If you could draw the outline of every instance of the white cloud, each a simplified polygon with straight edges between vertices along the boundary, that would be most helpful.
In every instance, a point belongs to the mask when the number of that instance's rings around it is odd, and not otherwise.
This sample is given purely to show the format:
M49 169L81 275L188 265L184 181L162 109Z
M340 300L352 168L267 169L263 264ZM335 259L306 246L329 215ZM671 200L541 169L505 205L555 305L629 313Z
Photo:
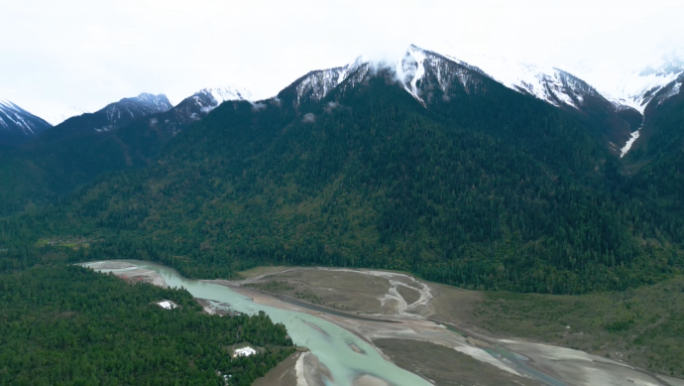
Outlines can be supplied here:
M144 92L166 93L174 103L204 87L234 85L252 90L255 98L269 97L309 70L345 64L361 54L374 59L394 57L410 43L438 50L445 48L451 53L473 52L523 58L529 61L554 65L580 74L585 68L639 65L678 43L678 37L684 36L684 24L680 21L684 6L678 1L654 0L648 3L632 1L568 0L400 1L321 0L267 1L197 1L122 0L111 2L87 0L0 0L0 45L3 59L0 63L0 86L5 92L1 97L12 99L29 110L38 112L59 106L72 106L94 111L112 101Z

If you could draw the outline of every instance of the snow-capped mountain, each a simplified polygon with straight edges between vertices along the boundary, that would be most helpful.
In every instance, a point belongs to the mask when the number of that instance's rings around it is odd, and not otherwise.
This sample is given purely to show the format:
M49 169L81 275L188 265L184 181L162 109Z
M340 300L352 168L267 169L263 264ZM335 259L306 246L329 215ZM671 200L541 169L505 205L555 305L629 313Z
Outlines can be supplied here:
M30 139L43 131L52 127L49 123L38 117L28 112L10 101L0 99L0 143L20 143Z
M509 88L522 93L530 95L558 107L570 107L581 111L587 104L588 99L596 100L598 99L612 104L616 111L627 110L633 108L630 104L622 102L609 93L599 91L583 79L564 70L555 67L522 62L506 58L482 55L474 55L466 56L462 59L449 55L443 55L456 62L466 65L471 65L478 69L488 76Z
M199 121L222 103L228 101L248 101L251 96L250 92L241 88L225 87L223 88L205 88L184 99L174 107L167 109L165 103L161 102L159 110L145 115L146 119L139 120L129 125L122 125L121 131L127 133L136 132L132 136L141 135L156 139L149 141L161 146L192 123Z
M183 100L179 105L181 104L190 102L190 100L199 107L201 112L207 113L217 107L222 103L226 101L237 100L251 100L251 92L243 88L227 87L221 87L217 88L206 88L197 92L190 97Z
M227 87L220 88L206 88L199 91L193 95L199 97L206 96L210 96L213 102L205 106L204 111L208 112L222 103L226 101L237 100L243 100L250 101L252 96L251 92L243 88Z
M41 137L44 142L60 141L67 137L77 134L99 133L103 133L118 129L127 125L136 120L149 115L166 111L173 107L165 95L155 95L144 93L136 97L124 98L117 102L111 103L103 108L93 113L87 113L69 118Z
M287 94L293 93L295 107L312 102L318 102L324 98L339 85L341 92L356 86L362 82L367 75L376 73L381 70L388 71L394 75L396 81L411 95L425 106L424 94L421 85L434 77L437 86L447 95L455 87L464 87L467 93L475 92L479 82L479 76L488 76L478 68L467 63L411 45L400 59L388 62L384 61L380 62L374 61L361 56L354 61L344 66L321 70L312 71L299 79L281 93ZM428 89L434 85L428 85Z
M586 93L595 97L598 93L591 86L568 73L556 68L512 61L503 58L498 60L482 57L482 61L477 61L476 65L492 78L512 89L535 97L558 107L564 105L576 108L583 103Z
M119 101L108 105L104 108L92 114L104 119L104 124L99 123L93 129L99 132L109 131L122 126L138 118L153 114L167 111L173 107L166 96L162 94L158 95L143 93L136 97L122 99Z
M663 89L670 85L676 88L676 84L682 84L678 80L684 73L684 50L678 50L665 55L645 66L629 70L606 68L587 68L584 72L583 76L596 83L597 88L603 91L618 103L630 106L643 113L649 104L659 93ZM675 94L663 94L659 96L659 103ZM675 90L671 87L670 91Z
M468 94L482 92L482 78L486 77L497 82L514 91L534 97L578 116L617 154L629 140L631 133L638 129L642 121L641 114L631 107L612 101L580 78L557 68L520 63L508 60L476 57L477 62L467 61L411 45L400 59L390 62L377 63L360 57L350 64L325 70L312 71L292 84L281 96L290 95L296 108L322 99L338 86L343 90L358 84L370 73L382 69L392 72L400 86L428 109L439 88L442 99L447 100L456 89L463 90Z
M149 125L158 131L164 131L173 136L190 124L201 119L222 103L228 101L249 101L251 97L251 92L243 88L229 87L221 88L205 88L184 99L177 105L171 109L161 114L156 114L150 118Z
M387 67L395 71L399 80L404 84L406 91L421 100L417 85L425 73L426 59L434 70L440 66L439 62L448 61L460 65L465 69L481 73L516 91L530 95L558 107L570 107L582 111L586 106L586 99L606 101L613 105L616 112L633 109L642 115L647 104L657 95L660 90L672 84L671 93L677 93L677 80L684 72L684 53L676 53L668 55L646 67L630 74L617 81L612 89L596 88L581 78L557 67L521 62L505 58L482 55L467 55L462 57L428 50L412 45L407 50L404 57L391 63L375 63L362 57L347 65L324 70L313 71L296 81L296 106L308 100L315 101L323 99L330 91L342 83L352 74L357 74L356 82L363 78L369 69ZM460 75L464 80L469 77L464 69ZM359 74L355 71L359 69L363 69ZM440 81L442 87L447 83ZM660 98L668 98L664 94Z
M481 80L486 74L480 69L467 63L412 45L401 60L395 62L392 68L398 80L405 90L424 105L430 102L431 89L438 87L443 94L443 98L448 99L454 88L461 88L468 94L480 92Z
M371 63L360 57L353 62L343 66L322 70L315 70L298 79L290 86L281 92L287 94L293 93L293 103L295 107L317 102L324 98L334 89L342 84L345 80L351 79L345 87L353 87L365 77L371 68Z
M429 70L434 72L439 82L439 86L445 91L454 79L458 78L463 86L467 86L473 80L472 73L477 73L485 75L513 90L533 96L558 107L563 106L573 107L579 110L587 97L609 99L581 79L565 71L556 68L516 62L502 58L494 59L483 56L473 58L475 61L465 61L452 56L439 53L411 45L401 59L391 63L373 63L360 57L350 64L325 70L313 71L296 81L296 104L301 104L303 100L309 99L313 101L321 100L332 90L353 74L362 79L370 68L386 67L394 71L407 92L422 101L418 84ZM459 69L455 72L445 71L448 66ZM616 109L628 107L614 103ZM366 70L357 74L358 69Z
M659 93L659 91L668 86L671 86L669 92L665 94L659 95L659 102L677 94L682 82L681 79L684 74L684 52L676 52L666 55L650 65L638 71L634 72L622 82L616 86L615 93L621 100L643 112L648 105Z
M652 94L650 101L656 103L656 105L660 105L667 100L677 95L681 92L684 81L684 70L675 80L669 83L662 87L656 92Z

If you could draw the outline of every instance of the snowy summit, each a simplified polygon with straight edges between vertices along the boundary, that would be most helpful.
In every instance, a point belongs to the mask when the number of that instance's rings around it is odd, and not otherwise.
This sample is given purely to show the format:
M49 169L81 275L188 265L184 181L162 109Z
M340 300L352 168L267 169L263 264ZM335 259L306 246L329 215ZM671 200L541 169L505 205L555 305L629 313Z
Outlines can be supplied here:
M251 100L251 94L247 89L232 87L219 87L215 88L206 88L199 91L192 96L195 100L203 105L202 112L207 113L217 107L222 103L226 101L239 100L243 100L247 101Z

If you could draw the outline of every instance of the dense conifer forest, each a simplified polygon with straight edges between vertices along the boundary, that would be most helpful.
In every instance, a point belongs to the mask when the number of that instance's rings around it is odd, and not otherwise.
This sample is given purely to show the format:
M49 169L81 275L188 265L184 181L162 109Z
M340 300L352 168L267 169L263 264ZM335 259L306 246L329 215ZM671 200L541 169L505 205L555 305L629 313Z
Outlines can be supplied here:
M294 351L283 325L274 325L266 315L223 317L207 315L187 291L178 289L163 289L147 284L130 284L120 279L79 267L63 265L37 266L21 271L7 270L9 257L0 257L5 268L0 275L0 384L7 385L119 385L123 384L162 385L188 384L199 385L224 385L224 379L218 374L230 375L229 385L249 385ZM264 348L265 352L249 357L231 358L228 346L243 342ZM167 311L154 303L162 300L171 300L180 306Z
M67 252L75 259L129 258L153 260L176 268L184 275L197 278L232 277L238 270L264 264L327 265L408 270L426 279L468 288L568 294L624 289L654 283L681 273L684 265L680 178L675 150L639 168L625 168L639 162L619 159L576 117L536 99L508 89L486 77L473 75L474 88L455 83L449 96L433 88L424 106L382 74L368 78L356 87L339 87L320 102L309 101L293 104L296 84L282 91L277 98L257 103L227 102L170 141L154 164L142 169L102 175L54 204L6 219L0 223L0 244L33 255L42 255L39 239L70 236L90 239L89 247ZM667 110L653 126L681 127L682 115L677 108ZM681 146L676 138L667 137L674 147Z

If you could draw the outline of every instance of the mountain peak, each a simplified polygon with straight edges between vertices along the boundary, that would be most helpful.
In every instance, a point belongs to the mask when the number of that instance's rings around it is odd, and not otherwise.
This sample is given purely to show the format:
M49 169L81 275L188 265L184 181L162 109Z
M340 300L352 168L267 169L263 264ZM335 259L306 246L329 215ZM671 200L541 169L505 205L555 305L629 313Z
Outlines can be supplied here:
M121 99L118 104L134 103L145 106L150 109L155 110L154 112L161 112L169 110L173 107L170 102L166 95L162 94L155 95L150 93L142 93L136 97L126 98Z
M426 65L436 71L439 84L445 93L449 87L450 82L457 78L466 89L470 86L473 72L482 73L481 69L428 50L424 49L412 44L406 50L401 57L392 60L371 58L363 56L357 57L354 61L342 66L321 70L312 71L300 78L291 85L296 93L294 103L296 107L309 102L316 102L321 100L340 85L343 89L356 86L370 73L374 73L379 69L385 69L390 71L405 90L421 103L424 104L418 84L426 73ZM447 69L449 61L458 68Z
M232 87L221 87L205 88L197 92L195 95L200 94L204 94L211 95L214 100L220 104L225 101L236 100L250 100L252 96L251 92L243 88Z
M392 60L382 59L373 59L361 56L347 65L323 70L312 71L295 82L296 94L295 105L298 106L308 101L320 101L332 90L343 83L354 73L358 79L351 84L357 84L372 69L384 68L393 72L397 80L405 90L421 103L425 105L420 88L420 84L427 71L431 71L435 77L440 88L446 93L457 82L469 92L474 90L473 86L478 82L476 74L483 75L496 81L515 91L528 94L558 107L565 106L579 109L585 95L595 96L600 94L585 82L569 73L553 67L514 62L508 59L479 56L467 61L455 57L430 50L411 44L400 57ZM617 109L620 103L614 103ZM357 73L358 68L364 70Z
M327 94L353 75L353 78L358 80L363 79L368 72L370 65L369 61L364 61L362 57L358 57L356 60L343 66L335 67L327 69L312 71L295 81L290 87L294 86L296 94L294 104L296 107L309 102L317 102L323 99ZM356 72L361 69L360 73Z
M152 114L164 112L169 110L173 107L166 96L162 94L156 95L148 93L143 93L135 97L128 97L109 104L103 108L93 113L82 115L78 117L73 117L63 123L65 124L76 119L97 132L104 132L113 130L121 127L139 118ZM80 126L81 124L72 122L68 126Z
M6 99L0 99L0 143L12 143L14 144L24 142L52 126L49 123L25 110L14 103Z
M202 112L207 113L217 107L222 103L226 101L237 100L243 100L247 101L251 100L252 95L251 92L243 88L232 87L221 87L205 88L197 92L190 97L194 99L195 103L201 105Z

